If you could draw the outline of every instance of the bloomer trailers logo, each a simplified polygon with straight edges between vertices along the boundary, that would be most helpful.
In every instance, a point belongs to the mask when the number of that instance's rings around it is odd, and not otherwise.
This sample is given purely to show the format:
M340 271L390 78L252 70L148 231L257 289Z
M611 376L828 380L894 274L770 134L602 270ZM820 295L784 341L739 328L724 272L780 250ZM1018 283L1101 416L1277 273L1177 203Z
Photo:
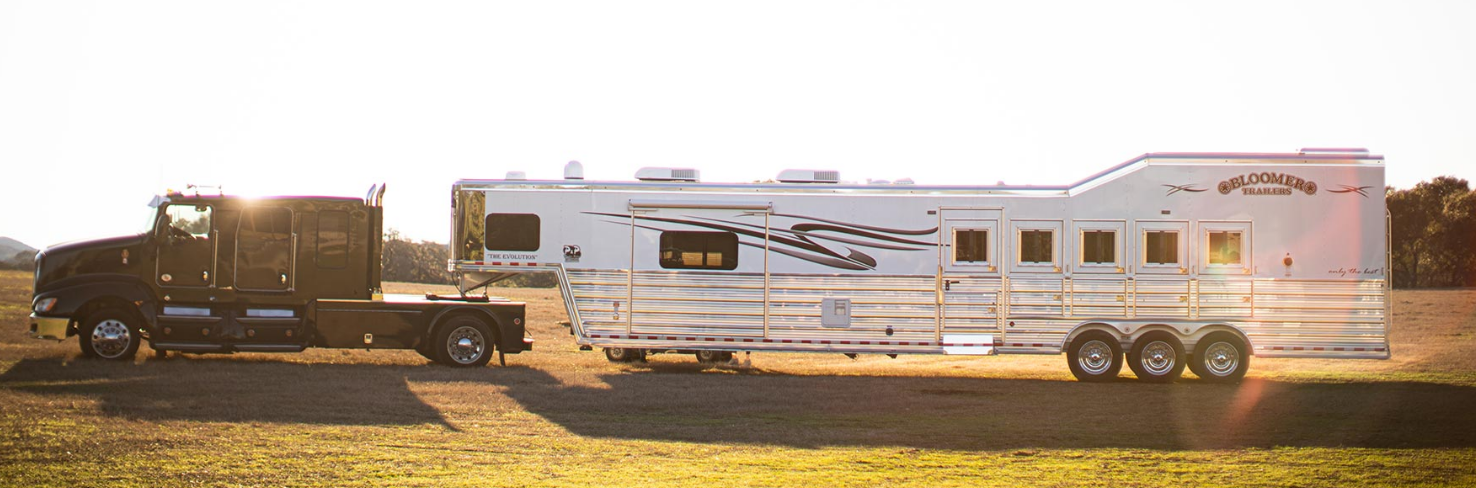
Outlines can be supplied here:
M1220 182L1217 187L1221 194L1229 194L1233 191L1239 189L1243 195L1255 195L1288 196L1298 192L1304 193L1310 196L1316 194L1319 186L1315 183L1290 174L1266 172L1239 175Z

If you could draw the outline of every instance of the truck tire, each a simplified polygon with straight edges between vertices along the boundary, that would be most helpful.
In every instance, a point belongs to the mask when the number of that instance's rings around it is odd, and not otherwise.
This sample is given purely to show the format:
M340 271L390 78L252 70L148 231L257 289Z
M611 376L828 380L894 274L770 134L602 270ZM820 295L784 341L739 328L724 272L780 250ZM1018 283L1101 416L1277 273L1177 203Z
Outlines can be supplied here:
M1155 383L1166 383L1174 381L1182 375L1186 360L1186 355L1181 342L1173 334L1162 331L1154 331L1141 336L1133 345L1127 357L1127 363L1140 381Z
M1068 365L1073 375L1081 382L1105 382L1115 380L1122 366L1122 353L1120 344L1117 339L1110 334L1099 330L1084 332L1071 343L1067 351Z
M463 315L450 318L436 329L435 339L430 345L438 363L453 367L478 367L485 366L491 358L494 350L494 336L490 328L484 322L473 317Z
M142 341L137 320L134 316L120 309L109 307L97 311L88 316L83 323L78 335L80 348L84 356L109 360L125 361L133 359Z
M1214 332L1200 339L1196 344L1190 366L1191 371L1205 381L1220 383L1237 383L1241 381L1248 370L1250 360L1245 343L1237 335L1226 332Z

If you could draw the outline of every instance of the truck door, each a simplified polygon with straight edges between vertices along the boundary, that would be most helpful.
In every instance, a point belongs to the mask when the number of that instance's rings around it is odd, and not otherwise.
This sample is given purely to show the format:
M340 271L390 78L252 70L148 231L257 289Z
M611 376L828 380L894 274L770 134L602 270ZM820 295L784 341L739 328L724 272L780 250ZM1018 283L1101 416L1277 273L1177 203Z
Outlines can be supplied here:
M293 225L293 215L290 209L279 207L252 207L244 211L239 222L235 261L235 284L238 289L246 291L281 291L290 289L293 282L293 244L294 240Z
M207 205L175 204L165 208L165 217L161 219L157 230L158 248L156 279L159 285L165 287L208 287L214 285L214 272L216 240L212 207Z
M944 208L939 210L940 219L939 248L939 299L940 341L943 334L992 334L1000 332L999 322L1001 289L1001 248L1000 223L1001 211L997 209L954 209Z

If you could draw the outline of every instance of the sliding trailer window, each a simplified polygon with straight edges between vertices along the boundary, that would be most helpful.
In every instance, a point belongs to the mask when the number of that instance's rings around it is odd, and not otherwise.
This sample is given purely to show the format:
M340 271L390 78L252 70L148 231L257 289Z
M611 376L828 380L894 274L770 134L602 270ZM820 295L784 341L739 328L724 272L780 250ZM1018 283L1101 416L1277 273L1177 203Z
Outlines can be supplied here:
M1251 258L1251 241L1250 237L1251 223L1245 222L1200 221L1198 226L1201 244L1201 255L1200 272L1206 274L1249 274Z
M966 265L987 266L991 264L989 244L989 230L985 228L974 229L970 228L953 228L953 263L957 265Z
M541 221L539 216L535 214L488 214L485 219L485 229L486 235L485 244L486 250L503 251L537 251L540 246Z
M1188 222L1152 221L1138 221L1137 225L1139 230L1139 272L1144 273L1175 274L1188 274L1190 263L1188 243Z
M1124 252L1124 237L1126 226L1126 221L1104 221L1085 220L1072 222L1076 230L1077 244L1077 257L1075 271L1085 273L1123 273L1126 265L1123 260Z
M1015 260L1012 272L1029 272L1058 273L1062 271L1061 254L1061 242L1062 222L1047 220L1021 220L1012 222L1014 229Z
M660 234L658 263L661 267L667 269L692 269L731 270L736 269L738 262L738 239L735 233L726 232L665 231Z

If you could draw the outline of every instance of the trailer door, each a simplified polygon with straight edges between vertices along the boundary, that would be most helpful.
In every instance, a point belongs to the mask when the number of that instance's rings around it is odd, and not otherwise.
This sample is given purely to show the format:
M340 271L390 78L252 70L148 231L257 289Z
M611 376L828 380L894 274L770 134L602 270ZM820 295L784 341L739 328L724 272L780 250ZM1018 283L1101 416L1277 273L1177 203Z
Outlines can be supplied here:
M938 210L940 219L938 281L938 341L945 334L996 334L1000 332L1001 276L1000 256L1002 255L1000 234L1001 210L992 208L944 208Z

